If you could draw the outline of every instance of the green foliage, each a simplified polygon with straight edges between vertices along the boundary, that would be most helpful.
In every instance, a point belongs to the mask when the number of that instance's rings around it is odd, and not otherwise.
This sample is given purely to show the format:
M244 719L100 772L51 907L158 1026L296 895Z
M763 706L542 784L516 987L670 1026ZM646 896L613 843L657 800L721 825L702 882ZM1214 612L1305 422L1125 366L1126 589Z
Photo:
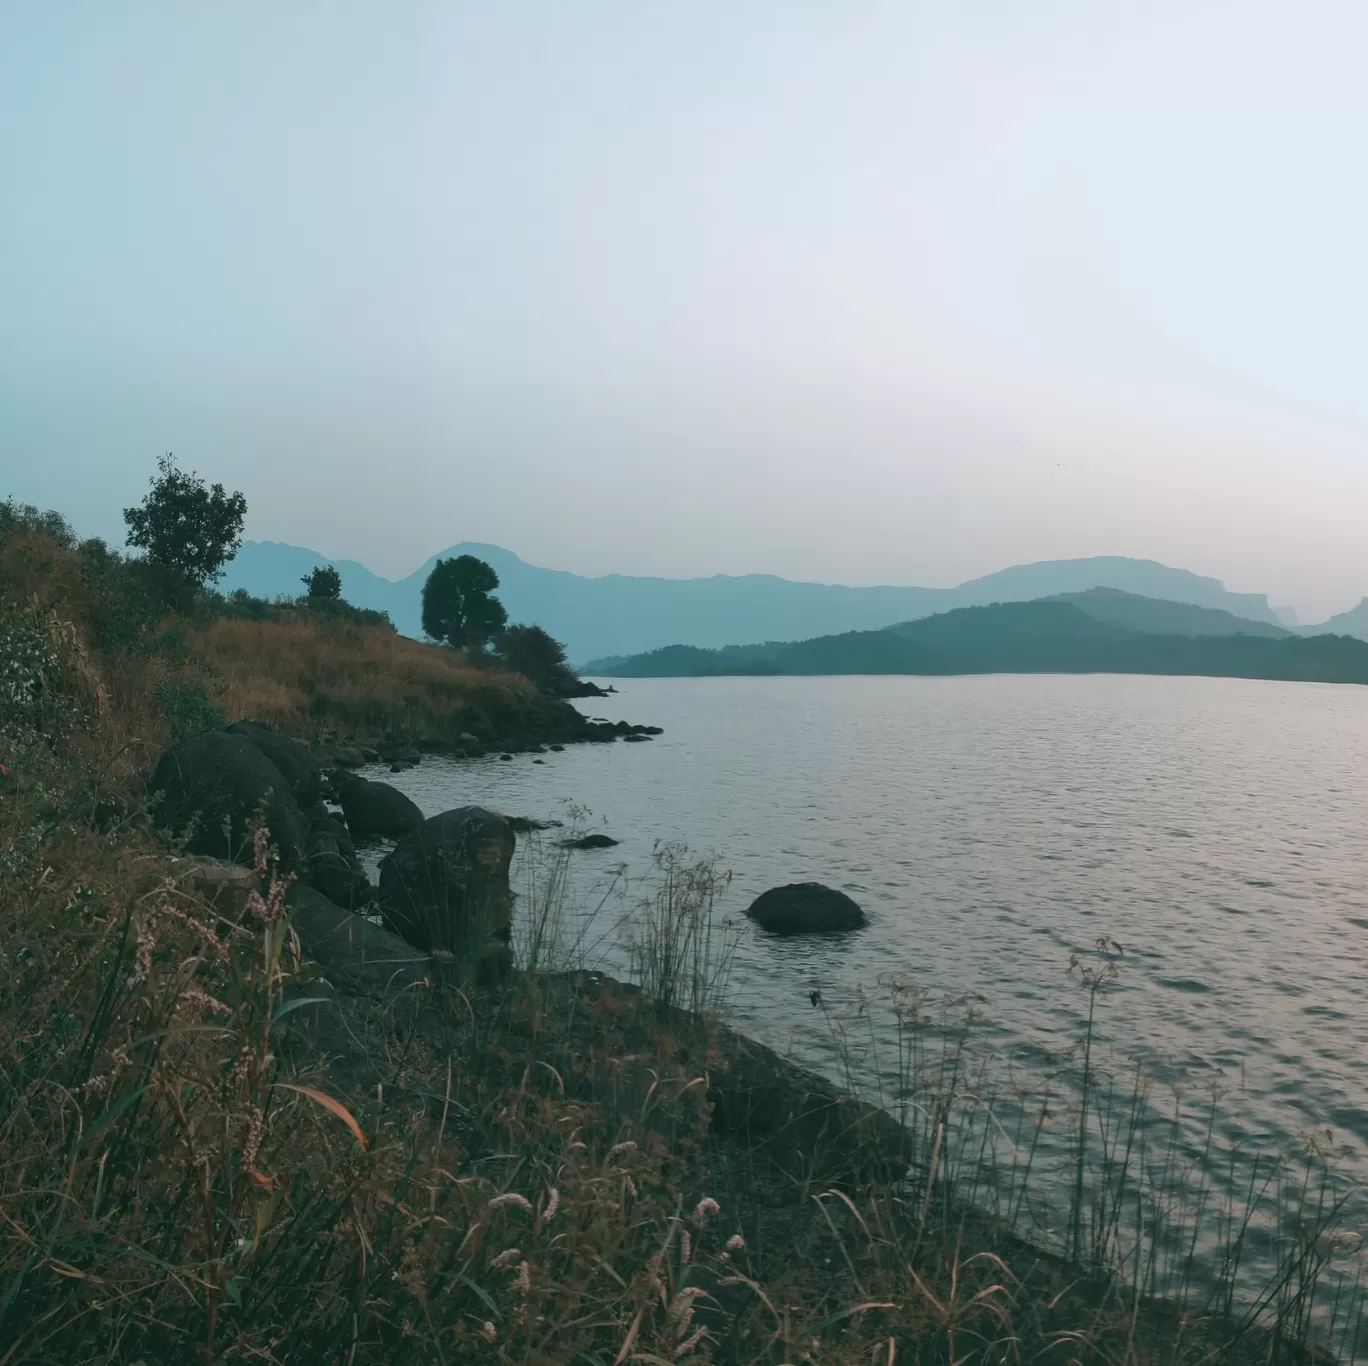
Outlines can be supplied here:
M438 560L424 586L422 598L422 625L426 636L457 648L483 649L507 621L507 614L501 603L491 595L500 582L492 566L471 555L463 555L451 560Z
M98 649L115 654L133 654L144 650L160 622L164 611L163 595L154 570L143 562L129 561L97 537L80 544L80 568L86 596L91 643Z
M163 679L156 686L156 697L163 716L170 728L173 740L210 730L222 729L226 721L222 709L211 703L203 687L178 683Z
M50 743L60 743L84 720L84 696L72 684L72 642L57 623L38 609L0 604L0 736L11 741L27 737L40 737Z
M550 696L564 696L575 693L581 681L568 664L563 644L553 639L541 626L517 624L506 628L495 639L495 653L507 667L529 679L544 694Z
M71 547L76 541L75 533L62 515L52 510L41 510L32 505L18 503L12 497L0 504L0 533L14 532L46 535L65 547Z
M303 577L301 581L305 585L307 597L311 600L340 600L342 583L340 572L332 565L316 567Z
M227 493L222 484L207 485L198 475L179 471L169 453L158 461L159 474L151 479L151 490L140 507L124 509L129 544L144 551L149 563L167 571L172 578L197 589L217 579L240 547L247 503L241 492Z

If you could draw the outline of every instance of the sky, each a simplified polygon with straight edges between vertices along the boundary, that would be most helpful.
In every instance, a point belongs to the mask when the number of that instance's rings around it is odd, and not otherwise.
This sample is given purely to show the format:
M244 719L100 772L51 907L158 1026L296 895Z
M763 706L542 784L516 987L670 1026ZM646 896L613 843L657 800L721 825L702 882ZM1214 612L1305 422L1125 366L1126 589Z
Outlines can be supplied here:
M1350 0L984 0L498 3L15 3L5 7L0 76L0 494L62 510L81 532L122 540L120 508L140 498L160 453L248 495L248 537L292 541L397 577L461 539L499 543L535 563L587 573L772 573L833 582L947 585L1017 562L1097 554L1139 555L1213 575L1318 620L1368 594L1368 88L1368 8Z

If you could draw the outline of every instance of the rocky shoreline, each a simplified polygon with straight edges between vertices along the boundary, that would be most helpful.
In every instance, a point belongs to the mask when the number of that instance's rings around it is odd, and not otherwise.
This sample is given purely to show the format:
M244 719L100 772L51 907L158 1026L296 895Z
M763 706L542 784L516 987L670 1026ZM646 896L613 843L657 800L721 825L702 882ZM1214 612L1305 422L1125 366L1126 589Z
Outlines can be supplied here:
M545 753L572 744L647 740L664 732L659 726L590 720L565 699L539 697L532 700L511 699L501 706L490 708L468 706L455 710L440 734L395 735L387 734L356 738L326 737L313 751L317 761L356 769L370 763L416 764L423 754L439 754L454 759L479 758L491 754Z

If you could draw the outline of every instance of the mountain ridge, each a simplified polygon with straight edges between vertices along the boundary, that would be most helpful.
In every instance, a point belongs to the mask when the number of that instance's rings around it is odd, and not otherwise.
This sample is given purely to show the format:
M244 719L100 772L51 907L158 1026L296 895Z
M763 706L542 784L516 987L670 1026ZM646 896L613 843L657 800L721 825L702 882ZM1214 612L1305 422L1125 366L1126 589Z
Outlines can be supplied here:
M387 611L401 633L421 635L421 587L435 560L469 552L491 563L501 578L499 594L513 621L537 622L565 644L570 658L577 663L604 656L627 656L681 642L713 649L738 640L797 640L854 630L873 630L957 608L1113 587L1143 597L1223 611L1272 626L1279 624L1264 595L1229 592L1219 580L1148 560L1109 556L1014 565L949 588L885 585L862 587L799 581L765 574L678 579L620 574L589 576L531 565L509 550L482 542L461 542L427 559L415 572L398 580L385 579L355 560L332 558L290 543L248 541L230 564L221 586L225 592L240 588L263 598L300 592L300 578L316 565L331 564L342 574L344 594L354 605Z

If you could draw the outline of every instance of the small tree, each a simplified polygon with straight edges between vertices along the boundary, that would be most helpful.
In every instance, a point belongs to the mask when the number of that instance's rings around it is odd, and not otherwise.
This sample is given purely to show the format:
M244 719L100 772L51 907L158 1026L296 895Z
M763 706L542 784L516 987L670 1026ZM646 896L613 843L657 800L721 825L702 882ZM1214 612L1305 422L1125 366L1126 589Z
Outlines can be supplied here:
M553 638L541 626L517 624L506 628L495 639L495 651L508 667L532 681L541 693L551 696L573 695L581 687L579 679L567 662L564 646Z
M150 480L151 490L140 506L123 510L128 530L128 544L144 551L148 562L198 590L219 578L240 547L247 504L242 492L226 493L223 484L208 486L195 474L180 471L169 453L158 461L159 474Z
M301 581L305 585L307 597L313 599L341 600L341 574L335 567L328 565L316 567L303 577Z
M498 575L489 564L471 555L463 555L450 560L438 560L424 586L422 598L422 626L426 636L458 648L482 649L507 621L507 614L501 603L490 595L499 585Z

